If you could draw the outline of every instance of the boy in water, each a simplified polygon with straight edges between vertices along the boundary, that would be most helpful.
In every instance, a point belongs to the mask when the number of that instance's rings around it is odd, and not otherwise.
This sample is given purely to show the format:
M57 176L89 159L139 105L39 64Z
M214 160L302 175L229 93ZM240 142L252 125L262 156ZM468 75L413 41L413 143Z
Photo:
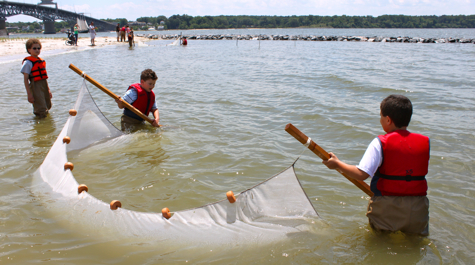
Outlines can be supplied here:
M155 127L159 127L159 112L156 105L155 96L154 92L152 91L158 78L155 72L150 69L146 69L141 74L140 79L140 83L130 85L127 91L122 98L116 100L119 108L125 110L121 118L121 128L123 131L128 130L128 131L133 130L139 125L144 123L144 120L138 115L126 108L124 109L124 105L121 100L123 100L132 105L146 116L148 116L151 111L154 117L154 121L152 125Z
M133 47L132 46L134 39L134 32L132 28L128 34L128 37L129 47Z
M47 80L48 78L46 70L46 63L39 56L42 47L40 41L37 39L29 39L26 43L26 49L30 56L24 58L21 73L23 73L24 79L24 83L28 98L28 102L33 103L33 113L40 118L45 118L52 106L51 100L52 96Z
M183 37L181 41L181 45L187 45L187 41L186 37Z
M372 175L371 188L374 194L369 203L367 213L370 225L377 230L389 231L393 232L400 231L428 236L429 208L429 202L427 196L427 182L425 177L428 172L430 144L428 137L418 134L412 133L407 130L412 114L412 103L407 97L400 95L390 95L381 102L380 109L380 122L383 129L387 134L379 136L371 142L358 166L349 165L339 160L333 153L329 153L331 158L322 162L329 168L338 170L357 180L364 180Z

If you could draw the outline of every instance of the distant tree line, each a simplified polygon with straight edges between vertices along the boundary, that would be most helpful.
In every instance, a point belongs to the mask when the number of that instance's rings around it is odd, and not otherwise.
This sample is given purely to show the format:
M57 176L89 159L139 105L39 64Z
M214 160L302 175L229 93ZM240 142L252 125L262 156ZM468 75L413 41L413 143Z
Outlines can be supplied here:
M168 18L164 16L150 17L140 17L136 21L151 23L157 26L161 21L165 22L165 29L197 29L214 28L218 29L235 28L294 28L298 27L319 28L475 28L475 15L458 15L426 16L388 15L384 15L376 17L370 16L316 16L312 15L304 16L250 16L246 15L234 16L192 16L184 14L185 15L173 15Z
M119 18L113 19L107 18L109 19L100 19L103 21L111 23L117 25L115 24L119 23L121 27L126 25L128 24L128 20L125 18Z
M245 15L235 16L195 16L183 15L173 15L168 18L162 15L155 17L140 17L136 21L150 23L155 26L159 25L163 20L165 29L204 29L213 28L217 29L236 28L295 28L299 27L310 28L475 28L475 15L412 16L402 15L384 15L376 17L370 16L316 16L312 15L304 16L249 16ZM41 29L41 25L36 22L18 22L12 23L6 22L6 27L19 27L18 30L9 29L9 32L19 32L17 33L31 32ZM75 21L58 21L54 23L57 33L63 28L71 28L75 23ZM101 19L107 22L124 26L130 22L125 18L121 18L111 19ZM28 30L22 30L22 26L30 26ZM132 28L139 29L137 26Z

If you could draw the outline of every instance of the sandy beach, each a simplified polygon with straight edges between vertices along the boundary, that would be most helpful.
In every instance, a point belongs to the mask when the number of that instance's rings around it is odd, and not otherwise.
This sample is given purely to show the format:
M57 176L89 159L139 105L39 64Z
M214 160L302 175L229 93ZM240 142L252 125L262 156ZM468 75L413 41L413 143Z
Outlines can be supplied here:
M95 42L96 46L91 46L90 38L80 37L78 41L78 46L69 46L65 44L66 38L40 38L42 45L42 52L58 50L75 50L89 48L99 48L104 47L110 45L129 45L128 42L117 42L116 38L106 37L96 37ZM10 39L4 39L0 40L0 57L22 54L27 55L25 44L28 38L14 38ZM147 41L149 39L135 36L135 46L145 45L143 41Z

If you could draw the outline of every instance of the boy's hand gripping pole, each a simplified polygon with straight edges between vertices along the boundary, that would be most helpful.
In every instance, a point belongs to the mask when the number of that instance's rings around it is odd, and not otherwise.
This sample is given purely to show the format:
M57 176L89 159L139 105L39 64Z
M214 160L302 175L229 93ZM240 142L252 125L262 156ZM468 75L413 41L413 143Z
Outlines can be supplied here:
M146 116L141 112L131 105L112 92L102 85L93 79L78 68L72 64L71 63L68 67L78 74L83 77L88 81L100 89L111 97L117 100L120 100L125 107L133 112L143 119L147 121L151 124L153 124L154 120Z
M323 160L327 160L330 159L329 154L312 140L303 133L290 123L286 125L285 129L288 133L296 138L302 144L306 145L309 139L310 139L310 143L308 145L308 149L310 150L318 156ZM372 197L374 194L370 189L369 185L363 181L354 179L349 177L345 174L337 170L340 173L355 185L368 195Z

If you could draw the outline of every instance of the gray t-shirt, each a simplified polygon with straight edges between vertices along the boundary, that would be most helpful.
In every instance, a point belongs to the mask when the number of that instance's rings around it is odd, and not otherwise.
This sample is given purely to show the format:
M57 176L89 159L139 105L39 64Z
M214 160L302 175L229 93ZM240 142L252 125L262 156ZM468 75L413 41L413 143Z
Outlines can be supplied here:
M27 60L25 60L23 64L21 69L21 73L25 73L30 75L31 74L31 70L33 66L33 63L31 61Z

